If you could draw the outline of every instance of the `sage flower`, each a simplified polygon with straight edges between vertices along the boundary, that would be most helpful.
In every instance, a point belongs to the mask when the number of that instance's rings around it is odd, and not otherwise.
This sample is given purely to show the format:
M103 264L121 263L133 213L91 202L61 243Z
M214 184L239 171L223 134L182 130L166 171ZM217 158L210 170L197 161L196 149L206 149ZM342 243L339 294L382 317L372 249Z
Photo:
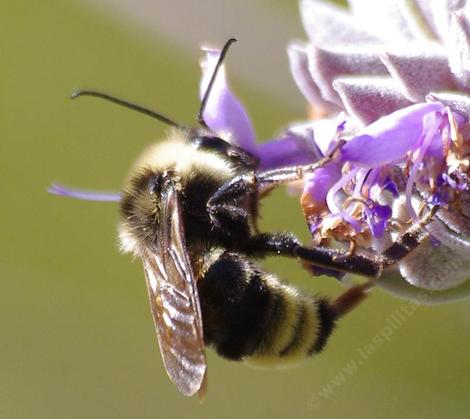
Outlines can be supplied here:
M432 291L425 296L431 300L437 293L460 287L464 290L458 296L470 294L470 162L470 96L470 5L464 1L436 2L387 0L383 2L349 1L350 11L317 0L301 0L300 5L301 15L310 43L291 43L288 49L291 70L298 87L310 104L313 115L324 117L322 123L330 123L332 133L338 126L338 117L343 119L341 135L321 139L330 146L341 140L345 143L327 166L309 176L305 183L301 203L315 243L339 243L348 242L376 252L382 251L412 223L418 222L424 207L435 206L439 208L436 216L426 228L430 234L417 249L398 263L396 269L385 273L383 282L388 289L404 280L418 289ZM398 288L407 290L406 296L418 294L399 284ZM316 140L315 124L315 120L312 124Z

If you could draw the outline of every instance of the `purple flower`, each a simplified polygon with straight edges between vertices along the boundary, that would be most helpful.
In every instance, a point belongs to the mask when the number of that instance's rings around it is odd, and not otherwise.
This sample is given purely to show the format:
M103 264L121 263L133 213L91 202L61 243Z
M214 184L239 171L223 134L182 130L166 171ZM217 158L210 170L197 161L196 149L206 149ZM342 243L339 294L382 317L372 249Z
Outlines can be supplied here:
M401 276L385 275L399 283L402 278L415 286L430 290L441 290L462 285L469 277L470 265L467 259L470 242L470 91L470 3L466 1L448 2L399 1L371 2L349 0L350 11L319 0L300 0L301 17L309 39L308 43L293 42L288 49L290 65L295 82L313 109L313 113L331 117L344 110L348 128L339 137L346 142L333 161L321 171L306 178L301 201L309 228L316 242L352 242L363 248L381 251L413 222L417 222L424 207L438 206L439 210L428 230L431 234L416 251L397 264ZM315 130L315 141L331 141L331 136L323 137ZM441 273L438 278L430 279L442 267L453 273ZM328 182L324 177L325 172L330 178Z
M360 131L346 142L335 160L309 176L305 183L304 194L302 201L309 225L314 223L321 239L333 236L338 239L357 241L361 237L363 243L367 243L369 239L382 237L391 219L390 200L402 194L406 197L406 207L411 218L419 220L411 202L415 190L429 197L429 202L439 200L439 206L451 207L458 199L460 192L469 186L465 181L468 177L468 159L463 154L463 142L459 143L457 122L460 118L441 104L436 102L427 104L418 104L395 112L378 120ZM402 179L392 180L401 171ZM408 174L407 179L403 180L405 170ZM393 184L392 193L388 192ZM401 183L401 189L396 185ZM331 234L334 229L339 230Z
M203 117L205 121L211 130L249 152L254 152L256 148L254 128L244 108L238 99L230 90L227 83L224 65L219 71L209 96ZM205 93L209 82L212 76L221 50L215 49L203 48L206 54L205 59L201 62L202 74L202 78L200 84L200 96L201 100Z
M342 149L343 159L361 167L371 167L398 162L411 150L415 148L420 140L423 132L423 120L425 115L433 115L444 112L444 107L440 102L425 104L418 104L397 111L378 120L361 130L360 134L351 139Z

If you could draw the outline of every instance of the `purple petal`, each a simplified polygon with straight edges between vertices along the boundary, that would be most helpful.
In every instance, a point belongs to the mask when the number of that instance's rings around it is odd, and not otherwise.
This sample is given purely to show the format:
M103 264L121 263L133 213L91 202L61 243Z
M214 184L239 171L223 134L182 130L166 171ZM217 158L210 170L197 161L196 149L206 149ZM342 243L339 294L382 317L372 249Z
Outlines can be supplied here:
M77 189L71 189L59 184L53 184L47 189L48 193L54 194L60 196L64 196L82 200L92 201L111 202L117 202L121 201L122 196L118 193L109 193L105 192L89 191Z
M348 45L380 43L377 38L353 23L351 17L346 11L346 9L335 6L330 3L316 0L302 0L300 3L300 11L304 27L310 39L315 45L320 46Z
M396 81L389 78L342 78L334 81L333 86L340 96L345 108L349 114L356 117L366 125L371 123L397 110L413 104L403 96Z
M461 11L453 14L450 27L448 48L449 52L449 62L452 72L455 76L460 88L467 92L470 91L470 23L465 15Z
M312 130L310 136L291 131L287 131L277 139L258 145L256 150L256 154L260 159L260 169L264 170L295 165L300 165L312 163L320 159L322 155L315 143Z
M417 104L404 109L399 110L387 116L382 118L363 129L361 133L346 143L342 149L342 155L344 160L365 167L374 167L400 161L405 157L407 152L413 148L418 142L421 137L423 128L423 119L425 115L434 112L443 112L445 108L441 103L433 103Z
M333 81L339 77L344 77L350 75L387 75L387 70L385 66L371 47L361 50L351 48L332 51L313 46L308 50L309 62L309 69L313 79L318 87L323 98L331 102L341 105L341 101L339 96L332 86Z
M406 202L406 207L410 216L417 221L418 217L412 205L412 199L413 187L416 181L424 158L438 130L441 120L442 119L433 114L429 113L424 115L422 119L423 130L422 134L422 143L418 150L418 154L415 158L415 160L410 172L409 178L408 178L405 190Z
M366 27L372 33L379 34L384 41L391 42L405 42L413 39L416 35L416 29L410 26L410 21L405 17L399 1L393 0L370 1L359 0L348 0L355 20L362 27Z
M373 206L372 212L376 217L380 218L387 219L391 218L392 214L392 210L390 206L386 205L381 205L377 204Z
M372 234L376 238L382 238L388 224L388 222L392 215L392 211L390 207L385 205L376 204L371 208L365 207L364 209L367 223Z
M398 54L387 53L382 56L382 60L387 67L393 77L399 82L402 87L402 91L405 97L414 102L423 101L427 93L433 90L450 90L455 88L453 76L449 69L446 51L434 48L430 45L423 44L413 49L413 52L402 52Z
M395 182L389 177L387 177L384 183L383 187L384 189L389 191L394 196L392 197L397 198L399 197L399 193L398 188Z
M296 43L292 43L287 49L291 73L298 88L307 100L310 103L323 109L328 112L333 112L339 110L338 106L326 101L322 98L318 87L314 81L308 67L308 57L306 48Z
M443 206L447 205L448 201L448 199L447 195L443 192L437 192L433 194L427 199L427 203L434 206Z
M320 203L326 202L327 195L330 190L341 178L341 164L331 161L324 166L314 171L315 172L308 176L305 186L304 193L308 193L315 202Z
M221 135L227 135L232 138L235 143L242 148L248 151L253 151L255 147L255 136L254 129L248 116L244 108L240 102L230 90L227 83L225 73L225 69L221 67L212 88L203 116L205 121L212 131ZM200 85L200 97L202 98L205 92L217 62L220 52L219 50L205 49L206 53L205 59L201 64L203 74Z

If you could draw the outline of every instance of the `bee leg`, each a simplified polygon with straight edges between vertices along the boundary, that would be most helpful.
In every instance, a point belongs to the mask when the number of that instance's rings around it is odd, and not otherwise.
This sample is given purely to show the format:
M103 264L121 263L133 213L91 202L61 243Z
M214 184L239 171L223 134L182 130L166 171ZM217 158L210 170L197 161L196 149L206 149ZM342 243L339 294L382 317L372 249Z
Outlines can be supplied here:
M326 156L314 163L306 165L293 166L269 170L259 172L255 174L256 178L257 186L260 191L269 190L275 187L288 183L301 180L308 174L322 167L331 160L331 156Z
M243 175L237 177L221 186L211 198L207 201L207 211L214 226L219 229L222 224L221 219L229 219L234 221L239 220L242 224L248 228L246 232L249 237L249 220L254 224L255 231L257 231L256 223L258 212L258 194L253 182L252 176L248 175ZM249 213L241 206L242 200L248 207L250 211Z
M265 190L269 190L280 185L304 179L305 175L310 174L329 163L332 159L342 147L346 141L340 139L328 155L311 164L294 166L283 167L276 169L262 171L255 174L258 189L261 193Z
M220 203L229 203L236 204L242 201L247 195L254 194L261 194L266 191L274 188L280 185L303 179L305 175L314 171L323 166L330 161L330 157L324 157L315 163L307 165L292 166L259 172L251 172L240 175L230 180L221 186L208 201L208 207Z
M368 277L375 278L379 277L382 271L381 261L376 257L357 253L351 254L337 249L322 247L307 248L303 246L296 237L290 234L282 234L262 233L251 238L249 243L244 246L254 256L262 257L270 254L274 254L292 257L296 257L315 266L333 270L334 271L351 273Z
M227 203L236 204L240 202L248 195L256 192L256 178L253 171L251 174L245 174L238 176L223 184L208 201L207 206L210 208L218 204Z
M207 203L207 211L212 214L211 218L220 211L219 207L228 205L234 207L241 204L244 200L249 199L248 205L250 208L255 231L257 231L257 227L256 223L258 208L258 199L264 193L282 184L302 179L305 175L321 167L329 161L331 157L324 157L317 162L309 165L299 166L294 166L266 171L260 172L249 172L238 176L230 180L221 186L212 196Z
M214 231L224 237L229 238L231 242L242 242L246 241L246 238L250 237L250 230L249 215L246 210L238 206L227 204L219 204L211 206L208 210L209 216Z
M389 267L401 260L417 247L429 234L423 227L431 221L438 208L434 207L417 223L413 225L383 252L379 254L366 254L345 252L340 250L318 246L313 248L309 248L302 246L295 236L287 234L272 234L264 233L252 237L247 247L254 255L262 256L270 254L275 254L296 257L315 266L330 269L335 271L356 274L372 278L378 278L384 269Z
M372 279L361 284L353 286L343 293L333 301L330 304L330 308L335 314L337 318L341 317L351 311L361 303L367 296L368 291L374 286L374 282Z

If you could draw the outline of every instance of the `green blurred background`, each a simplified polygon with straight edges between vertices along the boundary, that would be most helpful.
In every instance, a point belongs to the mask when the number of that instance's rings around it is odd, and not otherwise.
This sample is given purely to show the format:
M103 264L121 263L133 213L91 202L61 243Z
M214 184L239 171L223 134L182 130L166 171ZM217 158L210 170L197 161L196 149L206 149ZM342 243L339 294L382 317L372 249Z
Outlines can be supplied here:
M87 98L73 103L67 97L75 87L95 87L153 106L184 122L195 120L199 72L196 53L171 43L171 33L158 37L140 29L136 19L131 23L78 2L45 0L40 2L3 0L0 4L0 35L2 40L0 78L1 187L2 191L0 273L0 418L209 418L302 418L306 417L371 418L466 418L470 409L470 301L428 308L416 308L377 289L361 308L343 320L325 353L297 368L277 371L254 370L242 364L224 361L209 351L209 392L203 404L179 395L163 370L151 320L140 262L118 253L116 235L117 205L78 201L47 195L46 188L55 179L69 185L100 189L118 189L132 161L146 144L163 136L165 128L138 114ZM228 61L235 89L247 105L261 139L274 134L289 121L303 118L304 104L291 84L292 96L280 101L280 93L258 88L256 80L237 76L237 54L235 50ZM263 208L263 228L294 230L306 239L303 221L296 201L281 191L267 200ZM342 288L330 279L312 279L292 261L267 260L268 268L306 289L328 295L338 295ZM302 33L296 2L251 0L265 20L271 11L292 26L292 37ZM268 68L271 52L268 47L260 50L256 58ZM222 43L224 39L193 39L194 48L203 41ZM278 30L274 26L260 29L267 38ZM289 78L286 66L276 69L281 78ZM226 3L241 11L245 1ZM253 48L244 40L233 49ZM223 25L223 16L218 16L214 24ZM174 32L188 29L175 26Z

